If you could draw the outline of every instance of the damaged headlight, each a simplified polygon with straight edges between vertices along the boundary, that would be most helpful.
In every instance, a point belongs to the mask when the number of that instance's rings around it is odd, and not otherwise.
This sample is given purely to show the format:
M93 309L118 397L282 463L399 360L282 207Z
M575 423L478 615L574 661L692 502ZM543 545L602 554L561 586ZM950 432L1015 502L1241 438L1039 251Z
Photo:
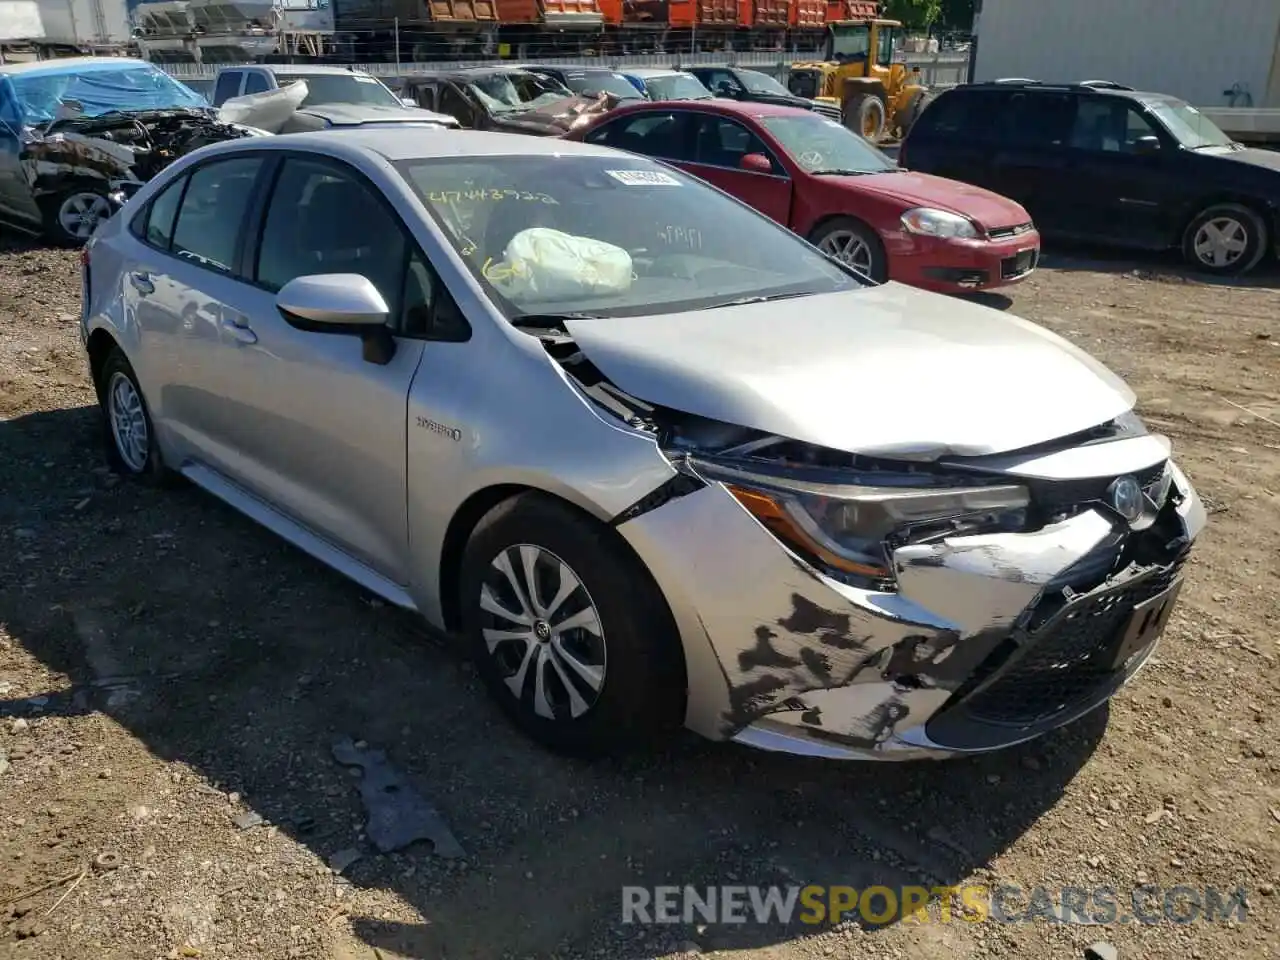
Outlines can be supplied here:
M892 585L891 552L899 546L951 537L1018 530L1025 526L1029 490L1016 484L966 487L922 487L866 486L790 483L770 477L719 476L736 499L784 544L812 563L854 584L883 589Z

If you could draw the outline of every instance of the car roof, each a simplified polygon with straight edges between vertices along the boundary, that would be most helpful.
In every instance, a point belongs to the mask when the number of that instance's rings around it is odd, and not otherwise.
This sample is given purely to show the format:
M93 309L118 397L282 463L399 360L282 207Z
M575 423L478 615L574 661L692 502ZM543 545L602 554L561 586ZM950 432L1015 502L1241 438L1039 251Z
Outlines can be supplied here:
M812 111L801 107L762 103L709 98L707 99L691 100L648 101L641 105L622 107L601 116L612 116L621 111L639 111L662 106L716 113L757 118L761 117L803 115L808 116L819 116Z
M296 75L300 74L321 75L371 75L364 72L331 65L287 64L277 64L265 63L263 64L250 64L222 68L226 70L246 69L250 67L255 67L268 70L278 75Z
M206 148L209 154L239 152L246 149L314 150L324 153L346 153L350 150L377 154L390 161L444 158L516 156L614 156L621 160L633 158L611 148L548 137L528 137L493 131L400 129L381 127L377 128L353 128L336 135L331 131L290 134L282 137L252 137L227 141Z
M86 68L101 69L112 67L149 66L148 62L140 59L120 57L86 57L65 58L10 64L0 64L0 74L9 76L45 73L67 73Z
M430 69L410 75L406 80L452 78L469 79L479 77L513 73L527 72L525 65L495 65L434 69Z
M961 85L951 88L950 92L1006 90L1055 92L1060 93L1065 91L1094 94L1129 99L1158 100L1176 102L1179 98L1163 93L1105 86L1091 86L1086 82L1077 82L1057 83L1034 81L1006 81L995 80Z
M689 75L687 71L670 68L638 67L636 68L622 68L619 72L639 78L644 79L678 75Z

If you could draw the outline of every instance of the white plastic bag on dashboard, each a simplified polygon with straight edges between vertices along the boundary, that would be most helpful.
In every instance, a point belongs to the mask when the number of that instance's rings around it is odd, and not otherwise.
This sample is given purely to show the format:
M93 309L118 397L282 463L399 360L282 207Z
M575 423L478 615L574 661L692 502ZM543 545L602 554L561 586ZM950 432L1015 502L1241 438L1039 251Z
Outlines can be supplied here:
M591 238L572 235L548 227L533 227L518 232L505 247L503 262L486 271L491 282L505 294L521 299L556 300L584 296L618 293L628 290L633 280L633 267L631 255L623 248Z

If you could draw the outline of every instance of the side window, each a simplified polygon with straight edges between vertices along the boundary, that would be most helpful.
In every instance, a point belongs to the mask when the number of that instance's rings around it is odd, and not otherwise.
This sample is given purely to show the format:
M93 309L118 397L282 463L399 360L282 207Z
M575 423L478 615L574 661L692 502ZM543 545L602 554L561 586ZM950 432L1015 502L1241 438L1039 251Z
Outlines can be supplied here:
M690 159L687 143L688 123L686 113L674 112L640 113L601 127L587 137L588 142L605 144L611 147L658 158L678 160Z
M215 161L197 168L188 179L188 186L183 196L172 236L171 252L178 256L195 261L208 268L225 273L233 273L246 212L263 159L255 156Z
M264 221L255 274L255 282L275 292L298 276L345 273L360 274L370 280L383 296L394 318L400 317L402 308L408 325L418 325L425 334L437 283L428 265L418 257L418 267L405 275L413 245L401 224L374 189L342 164L290 157L284 161L275 184Z
M162 250L168 250L172 238L174 222L188 177L183 176L178 178L157 194L145 208L136 215L131 223L130 228L136 237L149 245Z
M698 78L710 90L717 95L730 94L742 87L728 70L716 69L702 73Z
M251 72L246 75L244 89L242 95L248 95L267 91L270 88L266 78L262 73L256 72Z
M221 105L225 100L239 95L240 82L242 75L241 71L229 70L219 74L215 87L213 101L215 105Z
M456 118L463 127L474 127L476 120L475 111L458 90L450 84L445 86L440 90L438 110Z
M883 67L891 66L893 60L895 40L895 33L893 29L880 27L879 31L876 54L876 65Z
M1012 95L1006 108L1001 112L1000 137L1002 141L1029 148L1042 149L1060 148L1066 143L1070 135L1075 102L1070 94L1044 93L1029 94L1019 92Z
M1123 152L1126 146L1129 106L1122 100L1103 97L1085 97L1080 99L1071 133L1070 143L1073 148L1095 152Z
M1136 153L1138 149L1137 142L1141 139L1147 137L1159 137L1159 133L1149 119L1130 103L1126 108L1125 151L1132 153Z
M911 136L920 140L985 139L992 131L994 112L1004 110L1003 94L979 95L975 93L962 93L957 91L943 94L927 106L912 128Z
M768 149L757 135L738 122L710 115L702 115L696 140L695 162L724 168L739 169L743 156L754 153L769 155Z

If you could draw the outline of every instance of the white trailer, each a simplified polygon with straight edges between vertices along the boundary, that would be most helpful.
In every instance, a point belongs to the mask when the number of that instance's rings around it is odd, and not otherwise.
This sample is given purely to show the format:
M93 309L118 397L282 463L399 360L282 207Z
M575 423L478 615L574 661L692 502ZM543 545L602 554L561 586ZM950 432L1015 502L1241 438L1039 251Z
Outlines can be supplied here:
M0 41L39 41L76 46L125 42L130 38L131 27L126 0L0 0Z
M1015 77L1054 82L1109 80L1143 90L1166 93L1205 108L1280 108L1280 0L1071 0L979 0L972 78L979 81Z

